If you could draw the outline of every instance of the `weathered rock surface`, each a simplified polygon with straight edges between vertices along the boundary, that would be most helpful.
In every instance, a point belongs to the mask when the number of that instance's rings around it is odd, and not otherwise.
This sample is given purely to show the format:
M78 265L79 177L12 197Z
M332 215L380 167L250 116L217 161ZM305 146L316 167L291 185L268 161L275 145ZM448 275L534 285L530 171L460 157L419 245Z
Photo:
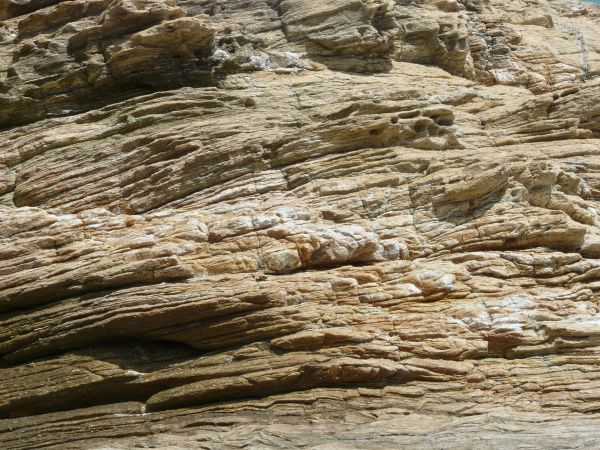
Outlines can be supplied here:
M399 0L71 0L0 0L0 447L4 449L66 448L446 448L600 448L600 133L600 11L571 1Z

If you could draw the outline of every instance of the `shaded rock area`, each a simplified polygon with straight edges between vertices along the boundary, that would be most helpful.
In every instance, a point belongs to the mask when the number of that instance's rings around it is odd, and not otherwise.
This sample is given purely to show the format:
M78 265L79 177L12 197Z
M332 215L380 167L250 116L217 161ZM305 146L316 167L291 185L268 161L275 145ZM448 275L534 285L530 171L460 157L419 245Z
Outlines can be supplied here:
M600 9L567 0L329 0L0 0L0 445L1 449L380 448L600 448L600 167Z

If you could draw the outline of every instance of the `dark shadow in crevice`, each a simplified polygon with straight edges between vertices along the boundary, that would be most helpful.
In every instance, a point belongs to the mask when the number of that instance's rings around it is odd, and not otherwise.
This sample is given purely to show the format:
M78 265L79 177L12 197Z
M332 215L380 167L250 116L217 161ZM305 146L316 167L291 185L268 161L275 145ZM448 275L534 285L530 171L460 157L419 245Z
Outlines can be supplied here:
M116 340L105 345L78 350L50 358L32 361L28 364L38 364L46 370L38 375L38 381L48 377L53 371L47 367L53 367L57 370L62 370L65 386L52 389L52 382L61 381L56 379L49 381L49 386L44 389L38 388L27 392L22 396L14 399L7 405L0 409L0 418L15 418L130 401L144 401L156 392L179 385L175 380L161 380L157 376L154 381L139 381L138 376L145 373L161 371L171 366L199 357L202 353L184 344L172 342L130 342L126 340ZM88 380L82 384L69 386L77 376ZM111 376L111 364L117 373ZM78 362L72 366L68 365L74 361ZM98 381L89 380L96 376ZM35 383L35 374L31 382Z

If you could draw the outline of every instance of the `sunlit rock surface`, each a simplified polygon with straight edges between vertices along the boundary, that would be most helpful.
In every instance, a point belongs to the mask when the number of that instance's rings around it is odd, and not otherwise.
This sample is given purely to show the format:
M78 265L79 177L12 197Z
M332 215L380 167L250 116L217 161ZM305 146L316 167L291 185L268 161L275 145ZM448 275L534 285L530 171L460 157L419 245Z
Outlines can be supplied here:
M0 0L0 445L1 449L360 448L600 448L600 11L572 1L468 0L180 0Z

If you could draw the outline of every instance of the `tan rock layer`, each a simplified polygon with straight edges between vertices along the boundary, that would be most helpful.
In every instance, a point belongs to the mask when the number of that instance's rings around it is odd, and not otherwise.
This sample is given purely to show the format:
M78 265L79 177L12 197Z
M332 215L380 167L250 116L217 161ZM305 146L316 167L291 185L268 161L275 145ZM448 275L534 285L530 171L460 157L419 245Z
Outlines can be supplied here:
M0 221L0 447L9 449L158 447L163 448L436 448L597 447L600 259L600 113L598 10L565 1L428 1L417 4L399 0L271 1L111 0L33 1L0 1Z

